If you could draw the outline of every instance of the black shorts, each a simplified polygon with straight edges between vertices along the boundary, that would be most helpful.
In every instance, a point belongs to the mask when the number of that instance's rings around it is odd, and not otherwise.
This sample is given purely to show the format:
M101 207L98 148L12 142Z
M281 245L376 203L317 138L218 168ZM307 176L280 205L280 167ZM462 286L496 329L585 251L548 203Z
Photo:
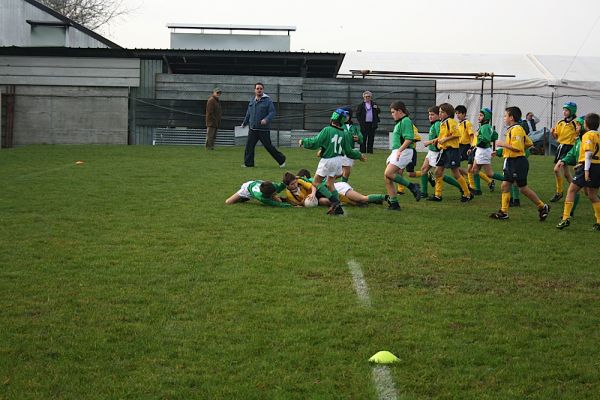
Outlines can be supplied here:
M518 187L522 187L527 186L527 178L529 166L528 159L524 156L520 156L522 157L510 158L505 159L504 176L503 180L512 183L516 183Z
M554 162L555 164L559 161L564 157L565 157L568 152L572 149L573 145L563 144L559 144L555 157Z
M475 157L476 149L477 148L473 147L470 153L469 155L468 153L468 157L467 161L469 165L473 165L475 161Z
M460 168L460 150L457 148L449 148L441 150L436 161L436 167L453 168Z
M575 175L572 182L580 187L599 188L600 186L600 164L591 164L589 173L591 181L585 181L584 171L584 167L582 166L576 169Z
M417 163L417 153L416 149L412 149L413 151L412 159L410 163L405 167L405 170L408 172L414 172L415 167Z
M469 157L468 152L468 151L471 147L470 144L459 144L460 160L461 161L467 161Z

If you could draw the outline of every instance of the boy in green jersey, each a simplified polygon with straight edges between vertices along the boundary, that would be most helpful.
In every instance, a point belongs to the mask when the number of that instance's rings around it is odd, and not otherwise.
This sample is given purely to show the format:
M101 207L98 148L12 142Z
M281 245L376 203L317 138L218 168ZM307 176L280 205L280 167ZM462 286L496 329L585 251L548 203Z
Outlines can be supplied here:
M235 193L227 199L226 198L225 204L229 205L241 202L245 202L254 199L263 204L279 207L291 207L291 204L282 202L277 196L277 193L285 189L285 185L282 183L275 184L270 181L255 180L246 182L241 186L240 190Z
M360 152L352 148L353 138L343 129L342 125L348 120L348 112L343 109L336 109L333 113L330 119L330 124L321 130L316 136L299 140L299 145L308 149L321 149L320 160L313 181L313 185L323 191L320 187L322 182L326 179L327 185L327 189L331 194L327 196L331 204L327 214L343 214L344 212L340 204L339 196L334 185L336 177L342 175L342 156L345 155L352 159L359 159L364 162L366 159Z
M492 110L486 107L480 110L478 119L480 126L476 134L473 139L472 145L468 155L473 157L473 162L470 167L469 173L473 180L475 185L475 194L480 195L482 194L479 180L475 178L482 176L479 170L483 169L486 177L493 183L492 179L503 180L504 175L499 173L494 173L491 165L493 152L492 145L498 138L498 134L494 130L490 123L492 116ZM494 186L490 186L492 191Z
M353 123L352 118L352 110L350 106L342 108L348 112L348 118L346 122L343 126L344 130L352 137L351 147L354 149L356 143L362 144L364 139L362 133L360 129L360 125ZM348 156L344 155L342 158L342 182L348 182L351 171L354 164L354 160Z
M410 120L408 111L405 105L402 101L394 101L390 106L391 115L395 122L395 126L392 135L392 151L386 161L386 168L384 173L385 183L390 205L389 210L399 211L400 209L396 192L395 183L401 184L407 187L413 194L417 202L421 199L420 188L418 184L412 183L402 176L405 169L413 173L416 163L415 136L412 121Z

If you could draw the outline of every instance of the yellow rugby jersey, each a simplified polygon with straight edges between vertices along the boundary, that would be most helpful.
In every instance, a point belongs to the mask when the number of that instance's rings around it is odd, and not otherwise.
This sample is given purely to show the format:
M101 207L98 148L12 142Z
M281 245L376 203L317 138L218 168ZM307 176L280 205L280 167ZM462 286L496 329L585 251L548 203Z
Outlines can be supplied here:
M585 161L585 152L590 151L592 152L592 164L600 164L600 133L596 131L588 131L583 135L580 147L578 162L583 164Z
M575 142L578 136L575 123L573 120L568 122L563 119L556 124L555 129L557 137L557 142L560 144L574 145Z
M471 122L467 119L464 120L459 123L458 124L458 129L460 138L459 140L459 144L466 145L471 144L474 137L474 134Z
M298 188L296 192L292 193L289 189L285 188L284 194L287 202L293 205L303 205L304 200L308 195L312 193L312 184L302 179L298 179Z
M510 127L507 131L505 135L505 142L510 146L518 150L511 150L507 148L503 148L503 158L514 158L518 157L525 156L525 150L533 145L531 140L521 125L515 124Z
M440 149L455 148L459 148L459 136L458 125L456 121L452 118L448 118L442 122L440 126L440 132L438 138L438 146ZM446 137L452 137L452 139L444 143L439 143L439 140Z

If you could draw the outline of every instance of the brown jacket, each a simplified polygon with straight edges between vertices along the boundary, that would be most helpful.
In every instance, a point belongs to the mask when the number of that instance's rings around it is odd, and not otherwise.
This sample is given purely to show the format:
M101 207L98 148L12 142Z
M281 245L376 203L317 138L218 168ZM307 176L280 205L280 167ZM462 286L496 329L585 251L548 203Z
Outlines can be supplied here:
M211 95L208 99L206 107L206 126L209 127L219 128L221 121L221 105L219 99Z

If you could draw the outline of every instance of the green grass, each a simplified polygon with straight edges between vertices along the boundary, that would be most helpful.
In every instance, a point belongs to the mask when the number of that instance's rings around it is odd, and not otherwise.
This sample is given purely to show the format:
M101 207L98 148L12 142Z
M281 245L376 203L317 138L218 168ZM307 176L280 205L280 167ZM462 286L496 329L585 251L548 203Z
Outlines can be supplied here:
M443 203L415 202L409 194L400 198L403 211L391 214L382 207L348 208L345 217L327 217L324 209L273 209L252 202L225 207L224 200L252 178L280 180L283 172L262 148L257 149L257 168L241 169L243 148L222 148L210 153L195 147L34 146L0 150L0 399L376 399L368 357L380 350L390 350L402 360L391 368L400 399L597 399L600 392L600 262L598 233L590 230L594 220L589 201L583 197L572 226L560 232L554 227L562 210L562 202L554 206L547 222L539 223L535 207L523 197L521 209L511 209L509 221L491 221L487 215L499 208L500 194L487 192L469 204L460 204L457 190L446 186ZM354 169L350 183L364 194L384 191L382 175L387 152L379 151ZM545 200L555 192L551 158L531 156L530 185ZM358 303L347 264L351 259L361 263L373 305L367 310ZM316 168L315 152L284 148L289 169Z

